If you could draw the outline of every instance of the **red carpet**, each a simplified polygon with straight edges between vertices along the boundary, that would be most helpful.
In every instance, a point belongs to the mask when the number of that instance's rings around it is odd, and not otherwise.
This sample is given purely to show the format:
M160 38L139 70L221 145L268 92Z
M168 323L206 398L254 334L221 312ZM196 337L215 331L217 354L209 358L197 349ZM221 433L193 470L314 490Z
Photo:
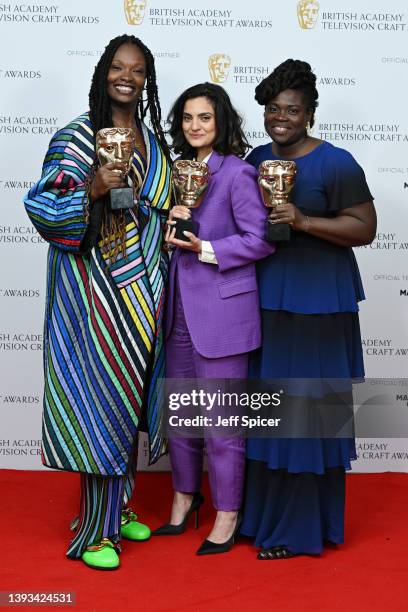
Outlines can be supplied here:
M153 539L144 543L124 542L120 569L114 572L100 572L86 568L81 562L66 560L64 556L65 545L69 538L68 523L77 511L78 475L48 472L23 472L4 470L0 472L2 495L0 509L2 529L1 576L0 591L75 591L77 605L66 609L86 611L200 611L274 610L279 611L306 610L375 612L385 610L400 612L408 610L408 475L398 474L368 475L352 475L348 477L347 541L343 547L329 549L320 558L302 557L284 561L264 562L256 560L255 551L248 541L241 539L230 553L216 556L198 557L193 553L209 531L213 515L207 485L203 491L207 499L198 532L191 528L183 536ZM136 507L140 517L153 528L167 520L171 498L170 475L165 473L138 475ZM23 609L39 609L31 606Z

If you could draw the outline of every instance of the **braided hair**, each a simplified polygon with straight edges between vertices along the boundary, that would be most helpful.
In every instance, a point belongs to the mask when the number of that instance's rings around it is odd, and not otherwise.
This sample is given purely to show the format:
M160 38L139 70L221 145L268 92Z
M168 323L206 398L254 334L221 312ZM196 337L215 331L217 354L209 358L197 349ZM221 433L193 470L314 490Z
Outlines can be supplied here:
M314 114L318 105L318 92L316 88L316 76L312 71L310 64L304 61L298 60L288 59L274 69L274 71L258 84L255 90L255 99L260 105L265 106L281 92L287 89L299 90L303 95L307 110L311 112L310 126L312 127L314 123Z
M170 160L170 151L161 124L161 109L158 94L154 57L146 45L139 39L132 35L124 34L113 39L109 42L94 70L89 96L90 118L95 135L101 129L113 126L111 102L107 92L107 77L114 57L119 47L125 44L132 44L138 47L144 56L146 65L146 99L139 98L135 114L135 120L144 120L148 110L150 112L151 124L154 133L166 158ZM126 257L125 233L125 216L123 211L111 211L105 206L101 229L102 241L102 250L110 259L112 263L116 260L120 252ZM88 190L99 164L96 154L87 180Z

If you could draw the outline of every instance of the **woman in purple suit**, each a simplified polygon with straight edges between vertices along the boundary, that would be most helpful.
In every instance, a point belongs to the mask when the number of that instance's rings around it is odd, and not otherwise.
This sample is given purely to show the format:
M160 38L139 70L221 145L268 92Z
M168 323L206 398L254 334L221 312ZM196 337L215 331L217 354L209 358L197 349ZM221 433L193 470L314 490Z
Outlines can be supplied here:
M181 158L206 162L211 174L208 188L200 206L192 211L193 221L200 223L198 235L186 231L186 240L175 239L174 218L188 219L191 215L190 209L177 204L171 211L166 239L176 247L171 263L167 315L166 378L243 379L247 377L249 352L261 344L259 302L254 261L273 253L274 247L263 240L266 212L258 190L256 170L241 159L249 146L241 128L242 121L222 87L208 83L190 87L176 101L170 114L173 149ZM216 437L210 434L205 439L176 437L170 439L169 444L175 494L169 523L156 530L155 535L178 535L185 530L188 519L204 503L200 490L204 444L207 450L209 477L213 504L217 512L213 529L196 554L208 554L226 552L232 547L239 521L238 514L242 499L245 457L245 440L239 436Z

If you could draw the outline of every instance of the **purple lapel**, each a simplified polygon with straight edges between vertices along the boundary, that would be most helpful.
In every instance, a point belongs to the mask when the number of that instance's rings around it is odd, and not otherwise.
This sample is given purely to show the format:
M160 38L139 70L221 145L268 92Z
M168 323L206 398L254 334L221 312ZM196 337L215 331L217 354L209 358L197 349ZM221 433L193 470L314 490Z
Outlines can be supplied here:
M215 151L213 151L209 160L207 164L209 167L211 174L212 175L218 172L223 162L224 158L224 156L220 154Z

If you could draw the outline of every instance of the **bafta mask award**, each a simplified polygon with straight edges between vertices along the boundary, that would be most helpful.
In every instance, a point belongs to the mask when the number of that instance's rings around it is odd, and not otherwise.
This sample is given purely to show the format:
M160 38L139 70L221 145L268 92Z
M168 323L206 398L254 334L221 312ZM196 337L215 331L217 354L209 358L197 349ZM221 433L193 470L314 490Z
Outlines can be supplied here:
M176 204L185 206L191 209L197 208L201 203L210 178L210 172L209 168L205 162L201 162L189 160L179 160L174 161L173 168L173 182L176 198ZM175 237L181 240L188 241L188 238L182 232L188 231L198 235L199 225L196 221L190 220L176 219L176 227Z
M297 12L299 24L302 29L311 29L315 27L318 17L320 6L318 0L300 0L297 5Z
M259 176L258 180L265 206L273 210L277 207L288 202L290 193L294 185L297 170L295 162L283 160L264 160L259 167ZM276 224L268 217L266 223L266 234L265 238L268 242L287 241L290 239L290 226L285 223Z
M124 9L127 22L130 25L141 25L143 21L145 15L147 0L124 0Z
M133 154L136 142L136 135L135 130L128 128L118 128L117 127L100 129L96 135L96 150L98 159L101 165L114 162L123 164L123 176L126 181L132 164ZM111 210L115 210L133 208L135 204L134 199L134 187L130 186L128 187L111 189L109 194L110 198L110 206ZM118 168L117 173L121 172Z
M208 62L209 70L211 79L213 83L223 83L227 80L231 63L231 58L227 55L223 53L217 53L210 56Z

